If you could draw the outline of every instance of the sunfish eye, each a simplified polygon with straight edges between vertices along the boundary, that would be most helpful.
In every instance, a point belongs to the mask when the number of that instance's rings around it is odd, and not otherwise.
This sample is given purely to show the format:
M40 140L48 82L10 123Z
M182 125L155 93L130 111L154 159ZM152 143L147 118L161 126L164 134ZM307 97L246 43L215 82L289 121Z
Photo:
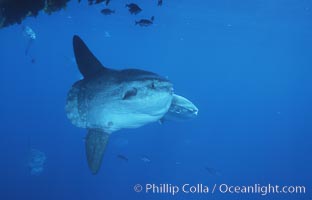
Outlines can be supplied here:
M135 87L127 91L124 95L122 99L125 100L129 99L134 96L136 96L137 92L137 87L136 89Z

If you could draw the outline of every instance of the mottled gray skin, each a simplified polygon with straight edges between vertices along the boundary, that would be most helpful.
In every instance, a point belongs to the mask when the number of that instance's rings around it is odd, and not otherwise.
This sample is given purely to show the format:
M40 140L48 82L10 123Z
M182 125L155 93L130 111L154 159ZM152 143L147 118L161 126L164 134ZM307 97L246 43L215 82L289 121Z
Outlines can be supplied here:
M66 109L68 117L76 127L87 128L102 129L107 133L111 133L124 128L137 128L144 125L158 120L167 112L171 104L172 96L172 85L166 80L153 73L140 70L128 69L126 70L108 70L99 72L96 76L78 81L72 87L68 94Z
M104 67L95 57L84 43L78 36L74 36L73 41L75 56L78 67L84 78L74 84L68 93L66 105L66 110L67 116L75 126L87 129L88 133L85 142L87 159L90 170L93 174L97 174L100 168L105 149L108 143L110 134L121 129L128 128L137 128L146 124L158 121L167 113L172 101L173 90L172 85L168 80L154 73L142 70L135 69L115 70Z

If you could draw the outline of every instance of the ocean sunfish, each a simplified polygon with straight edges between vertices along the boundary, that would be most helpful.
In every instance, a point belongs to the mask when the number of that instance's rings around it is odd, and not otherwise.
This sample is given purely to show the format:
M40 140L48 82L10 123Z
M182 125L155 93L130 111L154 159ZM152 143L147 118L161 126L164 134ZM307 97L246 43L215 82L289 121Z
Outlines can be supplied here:
M73 36L73 43L74 53L79 70L84 78L74 83L68 93L65 110L68 118L75 126L87 129L87 135L85 141L86 155L89 168L93 174L97 174L100 168L105 149L111 134L116 131L127 128L137 128L150 123L159 121L168 111L172 103L173 95L173 85L169 80L152 72L136 69L132 69L116 70L105 67L100 62L92 53L86 45L78 36Z

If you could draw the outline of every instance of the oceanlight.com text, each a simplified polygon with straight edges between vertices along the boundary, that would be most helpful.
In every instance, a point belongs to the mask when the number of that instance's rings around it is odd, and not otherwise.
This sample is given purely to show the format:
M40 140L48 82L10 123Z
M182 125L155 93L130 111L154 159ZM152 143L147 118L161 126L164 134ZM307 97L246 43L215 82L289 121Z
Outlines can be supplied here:
M260 195L265 196L269 194L306 194L306 187L301 185L291 185L285 186L269 184L265 185L258 184L250 185L241 185L219 184L215 184L211 185L207 184L191 184L187 183L179 185L175 184L159 184L147 183L143 185L139 184L135 184L133 188L135 192L140 192L148 194L166 194L175 195L179 193L190 194L213 194L217 193L226 194L256 194Z

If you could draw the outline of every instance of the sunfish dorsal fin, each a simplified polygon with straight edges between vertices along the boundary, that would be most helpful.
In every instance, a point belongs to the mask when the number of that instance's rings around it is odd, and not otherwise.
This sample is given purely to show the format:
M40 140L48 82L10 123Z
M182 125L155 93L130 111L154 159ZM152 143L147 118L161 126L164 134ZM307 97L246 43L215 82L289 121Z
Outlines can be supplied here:
M93 54L79 36L75 35L73 37L73 45L75 57L79 70L84 77L85 78L87 78L92 76L96 74L100 71L106 69L100 62Z

